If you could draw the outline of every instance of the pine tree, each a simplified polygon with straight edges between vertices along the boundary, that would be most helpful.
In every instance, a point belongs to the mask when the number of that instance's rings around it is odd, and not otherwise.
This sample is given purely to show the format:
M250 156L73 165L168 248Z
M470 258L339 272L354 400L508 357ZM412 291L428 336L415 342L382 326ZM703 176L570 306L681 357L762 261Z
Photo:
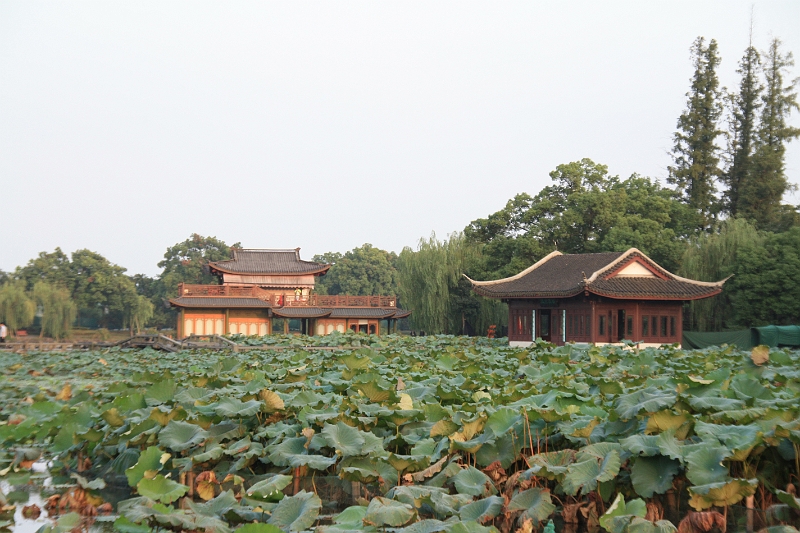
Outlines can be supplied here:
M676 191L687 204L698 212L699 226L704 229L710 226L718 210L715 182L721 175L719 164L719 148L716 144L716 139L722 132L719 128L718 123L722 113L721 97L716 69L720 62L716 41L712 39L706 47L704 37L698 37L692 45L692 53L695 69L690 90L687 94L687 108L678 121L678 130L674 136L675 142L673 153L674 166L669 167L668 182L676 186Z
M760 55L752 43L746 50L737 70L741 77L739 92L729 94L730 116L729 152L730 156L730 164L722 178L728 189L724 192L725 202L725 210L732 216L739 214L742 206L741 191L749 189L749 181L754 179L753 158L758 139L758 110L761 105L761 94L764 88L759 79L761 67Z
M745 182L746 186L740 187L738 214L756 222L757 227L764 229L778 229L787 210L781 204L783 194L789 189L790 185L785 174L785 144L800 135L800 129L787 125L787 119L793 110L799 110L795 88L797 79L784 86L784 75L794 64L791 52L784 54L780 51L781 41L774 38L767 53L763 68L766 85L762 98L763 107L757 137L757 144L753 157L753 177Z

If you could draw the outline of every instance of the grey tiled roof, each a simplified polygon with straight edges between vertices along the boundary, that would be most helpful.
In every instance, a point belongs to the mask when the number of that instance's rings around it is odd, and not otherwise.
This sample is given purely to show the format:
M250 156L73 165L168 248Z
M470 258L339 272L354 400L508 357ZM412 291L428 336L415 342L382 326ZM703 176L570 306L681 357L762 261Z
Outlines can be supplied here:
M290 318L320 318L329 316L331 313L331 309L305 307L285 307L274 310L274 315L279 317Z
M172 305L176 307L197 308L271 308L270 303L258 298L234 297L197 297L185 296L169 300Z
M325 272L331 266L327 264L301 260L299 256L299 248L292 250L248 249L233 249L233 259L208 263L210 267L221 271L236 274L262 274L266 275L287 274L308 274Z
M393 308L369 308L347 307L343 307L339 308L333 308L330 317L333 318L391 318L395 314L397 310Z
M506 279L487 282L473 282L473 291L487 297L508 299L519 298L554 298L574 296L584 291L614 298L678 300L691 300L712 296L721 292L723 282L709 283L681 278L665 270L636 249L630 249L625 252L586 254L552 255L517 275ZM656 274L652 276L635 276L615 277L614 274L635 259L644 263Z
M554 256L534 270L521 277L507 281L498 280L497 284L487 285L478 285L474 287L476 293L490 297L559 297L571 296L584 290L583 280L621 256L621 252L615 253L577 254Z

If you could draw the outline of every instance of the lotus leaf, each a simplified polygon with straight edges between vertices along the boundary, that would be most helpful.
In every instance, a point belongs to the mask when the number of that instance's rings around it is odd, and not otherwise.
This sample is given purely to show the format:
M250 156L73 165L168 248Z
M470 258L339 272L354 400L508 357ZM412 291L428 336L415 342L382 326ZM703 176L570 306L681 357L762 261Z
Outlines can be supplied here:
M758 479L739 479L738 478L724 481L689 487L691 498L688 504L698 511L714 506L724 506L736 504L746 497L754 494L758 483Z
M186 450L199 444L205 440L207 436L207 432L197 425L185 422L172 420L161 431L158 436L160 444L168 448L178 452Z
M379 527L399 527L405 525L414 518L416 514L412 506L393 500L385 498L379 496L371 500L363 519L364 523Z
M140 454L137 463L125 471L128 480L129 486L133 487L137 485L140 480L144 478L147 472L153 472L154 474L161 469L166 461L170 458L170 454L166 454L157 447L152 446Z
M294 496L283 498L273 510L268 523L279 527L284 530L293 531L302 531L309 528L316 520L323 503L316 494L301 491Z
M325 424L322 431L322 436L329 447L334 448L337 454L343 456L353 456L362 455L365 442L365 437L360 430L338 421L337 425Z
M521 522L526 517L530 518L537 522L546 519L555 511L556 507L552 503L549 491L536 487L517 493L508 504L508 511L523 510L520 520Z
M653 457L640 457L636 459L631 470L631 479L635 491L639 495L645 498L650 498L655 494L663 494L672 487L674 476L678 474L680 470L680 462L660 455Z
M685 458L687 465L687 470L686 477L695 485L703 485L715 483L722 481L728 476L728 468L721 463L729 456L728 450L723 446L709 444L694 450L687 454Z
M225 397L220 400L214 407L214 411L218 416L232 418L240 418L252 416L261 410L262 402L254 400L243 402L235 398Z
M265 523L248 523L250 524L245 524L233 531L236 533L283 533L283 531L278 527L274 525Z
M448 524L439 520L431 519L424 519L426 520L421 520L398 530L399 533L435 533L447 530Z
M484 497L496 493L496 490L491 479L486 474L471 466L462 470L452 478L452 482L456 489L459 493L474 496Z
M263 497L282 490L292 482L292 476L278 474L254 484L247 491L247 495L255 495Z
M621 461L618 450L611 450L603 457L598 457L591 455L581 454L576 458L577 462L568 465L567 473L561 483L566 494L575 495L580 491L583 495L597 488L598 483L612 480L619 472Z
M160 474L151 479L144 478L139 481L136 486L138 493L143 496L148 498L166 503L171 503L184 495L188 491L188 487L167 478Z

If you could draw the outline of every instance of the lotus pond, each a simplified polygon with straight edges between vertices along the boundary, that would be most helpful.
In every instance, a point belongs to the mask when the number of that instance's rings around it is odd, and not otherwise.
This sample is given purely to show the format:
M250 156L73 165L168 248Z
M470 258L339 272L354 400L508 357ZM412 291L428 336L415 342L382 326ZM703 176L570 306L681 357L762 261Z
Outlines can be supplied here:
M755 526L794 531L800 520L800 500L793 495L800 473L800 352L759 347L751 353L730 348L695 351L584 346L509 348L504 339L453 337L381 337L347 334L318 338L309 337L237 339L253 346L267 339L274 346L242 352L188 351L177 353L122 349L91 352L0 354L0 528L18 528L25 492L40 491L47 532L66 533L98 519L122 533L143 533L154 530L260 533L318 530L322 533L396 531L406 533L460 533L553 531L553 522L566 531L659 532L701 530L703 525L744 527L745 513L732 511L748 507ZM29 505L24 516L34 518L40 506Z

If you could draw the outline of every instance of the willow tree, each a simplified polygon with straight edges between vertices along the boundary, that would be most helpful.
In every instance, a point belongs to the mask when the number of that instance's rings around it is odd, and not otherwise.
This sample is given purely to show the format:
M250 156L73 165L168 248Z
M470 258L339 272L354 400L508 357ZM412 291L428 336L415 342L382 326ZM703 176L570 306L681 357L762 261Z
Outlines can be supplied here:
M62 287L58 287L45 282L41 281L36 283L33 288L33 298L35 302L41 309L41 329L40 336L47 336L56 339L62 339L68 336L71 330L77 314L77 307L72 299L68 290Z
M154 314L154 305L145 295L135 295L125 304L124 315L124 319L129 328L131 335L133 335L134 329L138 335L141 331L152 318Z
M463 275L468 274L480 257L482 245L469 242L462 233L452 233L446 241L439 241L433 233L428 240L421 238L416 251L407 246L401 253L397 260L398 280L398 291L404 306L414 310L411 319L416 328L432 333L466 333L468 322L473 332L485 332L490 324L503 325L507 318L507 307L500 302L483 298L472 293L470 285Z
M737 253L743 247L757 245L763 242L765 235L744 219L727 219L719 225L716 231L701 235L691 242L684 255L679 274L685 277L702 281L718 281L731 275L736 264ZM690 301L689 312L686 317L686 329L700 331L718 331L733 325L734 316L731 301L731 286L726 286L721 294L712 298Z
M36 306L25 290L24 283L18 282L6 282L0 289L0 321L4 322L11 331L16 332L16 330L30 326L35 318Z

